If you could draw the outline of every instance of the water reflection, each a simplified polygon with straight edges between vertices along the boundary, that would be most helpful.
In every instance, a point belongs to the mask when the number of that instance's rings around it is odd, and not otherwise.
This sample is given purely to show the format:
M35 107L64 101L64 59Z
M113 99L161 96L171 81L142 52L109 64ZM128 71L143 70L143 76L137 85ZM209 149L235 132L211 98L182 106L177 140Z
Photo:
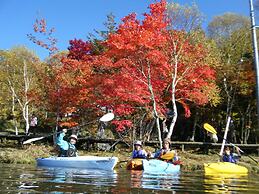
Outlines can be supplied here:
M166 174L153 174L147 173L143 171L136 171L132 170L130 171L131 179L131 187L136 188L140 188L160 190L173 190L179 186L179 183L180 173Z
M119 169L115 171L84 170L78 169L37 168L33 165L12 165L0 164L0 170L1 174L0 179L0 193L116 193L120 194L125 193L139 193L143 194L148 193L217 193L259 193L259 175L256 173L249 173L248 176L218 176L204 175L204 171L199 171L191 172L183 171L179 174L148 174L141 171L128 171L124 169Z
M38 168L42 170L44 175L48 177L50 177L51 178L47 180L50 182L59 183L68 183L87 184L102 186L108 185L110 186L115 185L117 181L117 175L116 171L95 170L87 169L67 168L42 168Z
M95 192L101 189L102 187L105 191L105 187L114 187L117 183L117 175L116 171L93 170L89 169L89 170L84 169L68 168L46 168L41 167L36 169L38 174L41 177L33 177L38 181L31 181L31 177L25 174L21 174L20 177L23 177L23 181L20 183L19 190L23 192L26 191L33 191L33 193L42 192L58 193L75 192L80 192L86 190L91 192ZM28 177L25 180L24 177Z
M248 175L244 175L226 174L214 174L206 175L205 173L204 180L204 188L205 192L216 193L222 192L227 193L231 193L244 192L248 190Z

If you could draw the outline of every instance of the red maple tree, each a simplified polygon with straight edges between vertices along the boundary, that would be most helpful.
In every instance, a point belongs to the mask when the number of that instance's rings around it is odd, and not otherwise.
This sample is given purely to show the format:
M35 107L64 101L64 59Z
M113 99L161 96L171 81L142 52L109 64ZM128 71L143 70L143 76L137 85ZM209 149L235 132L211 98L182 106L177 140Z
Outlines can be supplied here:
M217 88L214 83L215 77L215 73L213 69L206 59L209 53L201 42L195 42L186 32L167 29L169 21L166 20L166 1L162 1L150 5L150 13L145 13L143 21L138 20L135 14L131 14L122 19L117 31L109 35L107 39L101 43L105 48L101 54L95 56L91 50L91 46L88 42L78 41L71 42L69 57L64 62L64 66L63 73L73 74L74 83L64 91L69 97L72 93L74 95L68 98L73 102L81 103L80 106L89 107L95 104L112 107L119 120L114 121L120 131L131 127L132 124L128 116L139 110L135 107L141 107L147 112L151 112L156 120L160 143L161 139L159 120L160 117L166 117L166 108L168 104L171 104L174 114L168 135L170 139L177 117L177 109L176 102L182 103L186 111L186 116L190 116L190 111L188 107L188 103L192 102L200 105L208 103L210 99L206 91ZM64 86L69 86L67 82Z

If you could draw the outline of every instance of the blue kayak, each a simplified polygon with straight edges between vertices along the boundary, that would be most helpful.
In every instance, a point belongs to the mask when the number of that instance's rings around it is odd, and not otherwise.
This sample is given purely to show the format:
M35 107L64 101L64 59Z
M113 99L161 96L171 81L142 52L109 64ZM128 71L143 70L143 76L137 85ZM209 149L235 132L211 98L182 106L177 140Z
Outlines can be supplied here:
M145 159L141 162L143 162L143 166L144 172L153 173L176 173L180 172L180 165L175 165L171 163L156 159L148 160Z
M75 157L55 157L41 158L37 158L37 164L38 166L49 167L61 167L72 168L91 169L111 170L113 170L118 161L118 157L107 157L89 156L79 156Z

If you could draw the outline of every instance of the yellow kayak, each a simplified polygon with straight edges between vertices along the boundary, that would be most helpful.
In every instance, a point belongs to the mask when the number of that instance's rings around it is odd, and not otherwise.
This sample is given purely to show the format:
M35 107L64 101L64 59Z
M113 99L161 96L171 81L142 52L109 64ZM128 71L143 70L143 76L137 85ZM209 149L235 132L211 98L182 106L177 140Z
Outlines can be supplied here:
M132 159L129 161L128 162L126 166L127 170L143 170L143 165L142 160L144 159Z
M247 168L233 163L227 162L218 162L214 163L204 163L205 174L215 174L219 173L230 174L246 174L248 173L248 169Z

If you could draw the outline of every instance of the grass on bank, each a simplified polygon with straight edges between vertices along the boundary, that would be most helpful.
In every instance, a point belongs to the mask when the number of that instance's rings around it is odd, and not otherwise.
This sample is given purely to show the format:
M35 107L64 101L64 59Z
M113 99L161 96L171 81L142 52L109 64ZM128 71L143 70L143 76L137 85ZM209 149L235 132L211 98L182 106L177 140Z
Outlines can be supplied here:
M5 145L0 147L0 163L26 164L31 164L35 165L36 163L35 157L36 158L53 156L57 156L58 152L52 146L44 145L40 145L30 144L32 145L27 145L22 148L18 148L15 146L9 146ZM204 170L203 163L214 162L219 161L219 157L216 153L212 153L206 154L199 153L199 150L190 150L185 152L177 151L183 163L181 167L182 170L187 171ZM79 150L79 155L84 155L105 156L110 157L115 156L119 158L119 162L116 168L125 168L127 162L130 158L131 154L131 150L123 148L119 149L118 147L115 152L94 151L89 152L84 150ZM250 172L259 173L259 165L246 156L242 156L241 161L240 159L239 164L248 168ZM258 161L259 157L251 156ZM153 148L149 148L150 151L154 151Z

